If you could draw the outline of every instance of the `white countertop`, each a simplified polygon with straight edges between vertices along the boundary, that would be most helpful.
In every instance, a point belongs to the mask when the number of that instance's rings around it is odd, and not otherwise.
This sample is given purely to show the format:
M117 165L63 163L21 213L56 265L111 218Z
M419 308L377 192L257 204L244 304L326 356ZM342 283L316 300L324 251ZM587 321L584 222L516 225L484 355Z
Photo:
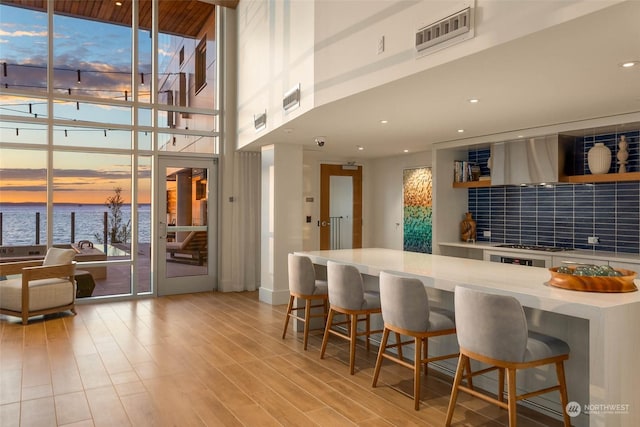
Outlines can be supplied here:
M419 277L427 286L452 292L457 284L471 285L497 293L512 295L526 306L573 316L592 319L598 316L600 310L608 308L640 303L640 292L622 293L597 293L566 290L549 286L546 283L550 277L549 271L545 268L486 262L478 260L410 252L378 248L366 248L368 249L312 251L299 253L310 257L315 264L325 264L329 260L356 265L363 274L377 276L383 270Z
M499 247L500 243L478 242L473 243L457 242L443 242L438 244L442 246L465 248L467 249L486 250L497 250L501 252L512 252L520 254L533 254L551 256L557 256L571 258L585 258L597 260L638 263L640 264L640 255L621 252L612 252L592 250L587 250L575 249L563 251L551 252Z

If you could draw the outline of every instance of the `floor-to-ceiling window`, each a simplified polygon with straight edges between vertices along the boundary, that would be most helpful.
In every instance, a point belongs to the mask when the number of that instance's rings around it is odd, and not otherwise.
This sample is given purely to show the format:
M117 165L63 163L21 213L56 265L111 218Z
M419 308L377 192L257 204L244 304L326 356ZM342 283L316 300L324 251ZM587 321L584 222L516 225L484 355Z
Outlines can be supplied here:
M154 172L159 156L217 157L219 150L216 104L217 52L215 7L211 3L192 0L54 1L4 0L0 6L0 261L41 256L48 246L72 246L78 254L79 269L88 271L96 282L93 297L154 293L152 249L154 236L154 178Z

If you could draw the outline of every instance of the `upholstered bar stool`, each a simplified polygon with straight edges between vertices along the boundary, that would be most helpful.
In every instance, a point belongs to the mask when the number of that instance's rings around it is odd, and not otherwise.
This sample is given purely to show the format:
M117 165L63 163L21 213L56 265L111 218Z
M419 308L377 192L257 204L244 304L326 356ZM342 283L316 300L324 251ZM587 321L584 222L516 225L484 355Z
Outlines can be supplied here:
M365 291L362 276L355 266L327 261L327 275L330 307L322 344L320 358L323 359L330 334L346 340L350 342L349 359L350 374L354 374L356 343L358 336L366 336L366 350L370 349L370 334L381 333L382 330L371 330L370 319L371 314L381 313L379 292ZM343 314L347 317L346 321L334 321L336 314ZM365 321L365 330L359 333L357 326L360 321ZM334 328L338 326L346 326L347 332Z
M282 338L285 338L290 318L304 322L303 343L303 349L307 349L308 338L310 327L311 319L321 317L326 321L328 302L328 287L326 281L316 279L315 270L309 257L290 254L288 256L288 270L290 297L285 318ZM296 298L301 299L305 301L305 307L294 307L294 303ZM323 307L322 313L312 313L312 308ZM304 317L299 316L297 312L304 309ZM320 302L317 304L313 304L314 301Z
M457 285L455 289L455 311L460 355L446 418L446 427L451 424L458 391L462 391L509 410L509 427L516 427L516 404L518 400L558 390L560 394L565 426L570 426L570 419L565 409L568 402L563 362L569 358L569 346L559 339L529 331L524 311L519 301L513 297L491 294ZM462 385L463 369L470 358L493 366L499 370L499 390L497 399ZM520 395L516 394L516 370L541 366L547 364L555 364L558 381L558 385ZM508 403L503 400L505 370L507 375L507 384ZM476 375L488 369L470 374Z
M414 370L414 409L419 410L421 375L421 367L424 366L426 372L428 362L457 357L458 353L444 355L428 358L428 339L432 337L456 334L454 313L449 310L430 308L427 292L422 282L418 279L403 277L385 272L380 273L380 296L384 328L375 368L372 386L376 387L383 359L387 359ZM402 357L402 346L414 343L414 360L411 364ZM389 332L396 332L396 343L388 344ZM412 337L413 340L403 342L397 337L401 335ZM398 356L386 351L392 348L397 348Z

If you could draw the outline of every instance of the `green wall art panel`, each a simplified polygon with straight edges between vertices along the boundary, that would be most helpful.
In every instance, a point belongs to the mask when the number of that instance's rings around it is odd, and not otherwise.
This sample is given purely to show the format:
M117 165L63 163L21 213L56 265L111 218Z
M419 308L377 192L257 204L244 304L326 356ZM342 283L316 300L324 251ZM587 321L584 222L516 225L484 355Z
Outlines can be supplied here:
M403 248L407 251L426 253L432 253L432 173L431 168L417 168L403 170L403 221L404 241Z

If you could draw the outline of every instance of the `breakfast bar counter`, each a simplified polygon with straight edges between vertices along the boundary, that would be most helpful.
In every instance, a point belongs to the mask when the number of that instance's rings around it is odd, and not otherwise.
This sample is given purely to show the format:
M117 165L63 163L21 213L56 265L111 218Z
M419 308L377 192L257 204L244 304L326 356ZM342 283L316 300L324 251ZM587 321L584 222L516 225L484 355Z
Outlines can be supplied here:
M640 292L622 293L603 293L581 292L556 288L546 285L551 273L545 268L486 262L485 261L378 248L296 252L311 258L313 264L326 265L328 260L355 265L363 275L377 277L381 271L395 272L420 279L426 287L448 293L452 293L456 285L465 285L493 293L514 296L527 309L542 313L552 313L557 318L576 319L586 325L588 341L583 347L588 354L574 354L581 351L580 346L572 345L572 358L584 361L588 368L588 401L577 401L583 413L575 421L579 425L585 422L592 426L640 426L640 393L636 392L640 384L640 369L637 369L640 358Z

